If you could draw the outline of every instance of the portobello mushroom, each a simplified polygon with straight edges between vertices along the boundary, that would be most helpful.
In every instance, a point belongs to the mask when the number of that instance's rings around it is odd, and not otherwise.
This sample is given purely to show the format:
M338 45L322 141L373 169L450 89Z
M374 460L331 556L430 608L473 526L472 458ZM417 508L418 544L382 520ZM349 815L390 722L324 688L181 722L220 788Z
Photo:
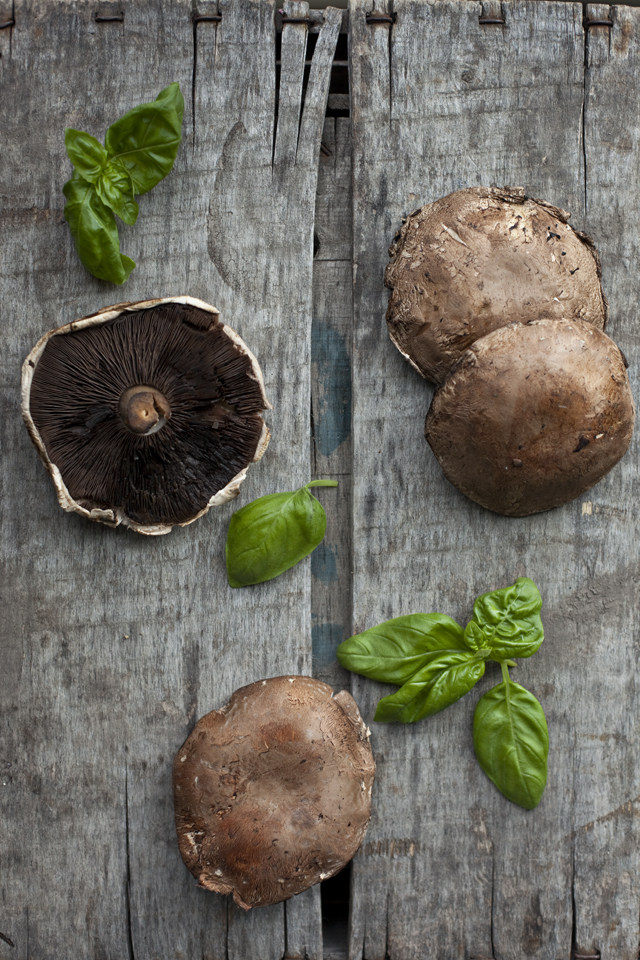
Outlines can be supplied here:
M285 676L262 680L237 690L223 708L203 716L175 757L173 772L175 815L180 852L185 864L204 889L232 895L237 905L246 909L280 902L337 873L353 856L362 842L370 819L372 786L375 768L367 729L350 694L343 690L334 697L330 686L304 676Z
M261 414L269 407L258 362L237 334L220 321L218 309L189 296L115 305L45 334L23 364L22 391L23 416L32 439L53 480L61 507L111 526L122 524L142 534L165 534L175 525L186 526L215 506L236 496L249 464L261 459L270 437Z
M440 384L455 362L479 338L502 326L542 319L575 319L588 322L603 331L609 308L601 287L599 258L591 239L568 226L569 213L543 201L526 198L522 189L476 187L455 192L410 214L390 250L391 261L386 270L385 283L392 291L386 316L390 337L399 350L425 378Z
M524 324L516 323L498 329L477 340L463 355L434 395L425 423L425 435L448 480L470 499L495 512L511 516L525 516L563 505L591 489L621 458L629 446L636 416L623 354L607 335L585 321L544 319Z

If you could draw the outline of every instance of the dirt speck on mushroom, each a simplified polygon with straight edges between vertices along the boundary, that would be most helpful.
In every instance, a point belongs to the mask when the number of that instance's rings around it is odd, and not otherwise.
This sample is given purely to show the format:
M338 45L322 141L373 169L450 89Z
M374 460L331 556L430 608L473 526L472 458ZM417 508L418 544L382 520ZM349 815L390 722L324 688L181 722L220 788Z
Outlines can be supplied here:
M223 894L232 893L236 903L244 909L280 902L338 872L352 858L362 842L370 819L372 786L375 768L367 730L353 698L344 690L334 697L330 686L306 676L286 676L259 681L236 691L223 708L203 716L175 758L173 776L176 826L182 859L203 888Z

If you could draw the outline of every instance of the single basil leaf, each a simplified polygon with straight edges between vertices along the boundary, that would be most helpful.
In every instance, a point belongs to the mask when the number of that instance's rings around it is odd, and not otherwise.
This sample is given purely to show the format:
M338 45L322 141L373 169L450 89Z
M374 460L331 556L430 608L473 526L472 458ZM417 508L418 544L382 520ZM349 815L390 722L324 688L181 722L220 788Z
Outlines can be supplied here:
M474 749L481 768L507 798L526 809L534 809L541 800L547 779L547 762L549 743L547 723L541 705L533 695L520 685L510 680L494 687L479 700L475 712L473 730Z
M485 636L483 630L476 622L472 620L467 625L464 631L464 642L469 649L476 651L485 645Z
M382 682L402 684L438 654L448 651L465 651L462 627L449 617L438 613L426 614L415 614L392 619L351 637L338 646L337 657L342 666L354 672Z
M395 693L379 701L374 718L376 722L385 722L396 721L404 723L415 722L442 711L465 695L483 675L485 670L484 661L476 659L469 651L455 653L447 653L432 661L409 680Z
M315 549L323 539L326 528L326 515L323 507L309 491L310 486L337 486L337 481L312 481L297 491L273 494L258 498L236 512L231 518L226 544L226 560L228 580L232 587L241 587L273 579L296 564Z
M542 607L542 599L535 584L527 578L518 578L512 586L481 595L475 602L473 619L482 631L483 637L482 645L491 647L492 651L491 659L500 660L513 657L525 658L530 656L538 650L544 639L543 627L539 614Z
M135 224L138 214L138 205L134 199L133 183L127 170L117 162L110 161L95 184L96 191L101 200L126 223L130 225Z
M135 107L110 126L106 133L105 142L108 158L121 161L130 174L136 194L144 194L150 190L171 171L182 139L181 130L184 111L184 100L178 83L172 83L160 92L155 101Z
M69 224L77 252L84 267L97 278L121 284L127 279L135 264L130 258L120 254L118 233L113 213L99 198L93 186L74 171L73 177L64 185L63 191L67 201L64 210L64 216Z
M68 127L65 131L65 145L67 153L77 173L84 179L94 184L107 162L107 153L105 147L95 138L87 133Z

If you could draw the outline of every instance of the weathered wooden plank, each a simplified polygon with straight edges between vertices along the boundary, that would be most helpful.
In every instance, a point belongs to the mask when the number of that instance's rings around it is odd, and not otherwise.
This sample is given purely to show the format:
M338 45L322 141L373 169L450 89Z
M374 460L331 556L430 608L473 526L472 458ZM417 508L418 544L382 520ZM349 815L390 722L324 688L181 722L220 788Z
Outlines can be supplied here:
M303 23L283 24L282 35L282 49L278 105L278 120L274 153L274 164L294 160L297 147L307 42L307 25ZM303 18L308 16L308 3L293 1L284 4L284 11L287 17Z
M584 539L591 544L593 587L575 597L590 667L579 676L581 707L575 715L575 869L576 945L581 953L599 950L602 958L636 959L638 950L640 886L638 803L640 789L637 675L637 600L640 575L637 552L637 507L638 435L618 470L588 494L590 506L584 517ZM637 399L640 344L637 325L639 298L635 274L640 250L636 226L640 209L637 177L640 149L638 110L640 57L640 11L627 7L590 4L586 9L586 19L613 19L613 27L592 27L587 34L587 58L585 102L586 226L599 247L603 264L603 283L611 305L608 331L628 357L632 388ZM603 526L608 533L597 554L595 548ZM590 625L595 622L600 627L593 636Z
M555 959L570 952L572 932L571 874L572 720L578 643L565 622L554 619L574 590L591 579L589 560L580 550L581 503L523 521L497 517L466 501L444 479L422 436L431 391L388 343L383 317L387 298L382 282L387 248L404 215L417 207L462 186L511 184L570 209L581 226L584 193L581 152L583 77L582 9L574 3L503 2L506 27L478 25L482 5L468 2L398 2L394 27L365 24L365 12L373 4L355 1L350 8L354 158L354 226L355 288L353 384L354 504L354 632L396 615L439 609L466 623L475 595L526 574L539 583L547 608L547 641L535 660L521 663L517 675L543 702L552 733L549 785L540 808L529 814L503 799L479 770L472 753L471 722L478 695L498 680L491 667L476 693L444 713L412 728L374 726L373 739L378 765L373 817L365 846L355 862L351 950L353 958L482 957ZM369 720L383 688L354 678L354 694ZM604 523L595 535L601 545L608 541Z
M98 527L62 514L19 419L19 373L22 358L43 331L122 297L120 292L87 276L77 259L62 214L62 184L72 171L64 153L64 126L78 126L102 136L108 123L139 101L155 97L162 86L176 78L188 92L192 43L188 6L128 8L131 47L125 52L121 23L96 24L92 5L16 2L10 58L3 57L2 96L3 161L2 240L3 417L2 580L12 618L3 622L3 646L18 663L18 672L2 698L4 717L3 751L14 775L2 796L6 829L3 877L5 918L18 957L126 956L134 934L127 881L136 893L126 827L137 811L134 782L144 753L152 782L164 765L163 790L168 789L171 754L188 725L182 672L182 637L146 597L148 575L159 593L166 587L184 590L188 579L175 573L184 544L179 535L164 557L162 546ZM186 183L183 151L173 176L141 205L141 219L134 237L124 236L123 247L140 263L129 288L133 297L171 288L171 233L185 236L187 218L180 215ZM131 835L130 849L150 839L158 817L170 831L171 802L159 792L150 830ZM158 876L169 885L172 875L187 888L176 858L171 855ZM146 694L158 667L164 672L162 694L150 703ZM155 714L153 751L137 738ZM129 740L135 740L135 759L127 777ZM157 863L157 849L151 842L142 854ZM135 812L127 814L127 781ZM150 252L151 271L145 265L145 238ZM140 55L151 37L148 61Z
M312 586L311 590L313 675L339 689L348 685L349 676L336 661L336 646L348 636L351 617L351 345L352 323L351 202L351 143L349 118L327 118L324 125L323 142L328 153L320 157L315 227L318 244L313 273L313 314L311 356L311 400L312 422L311 464L313 477L336 479L339 485L331 497L331 506L327 513L327 530L324 540L311 557Z
M171 758L199 715L222 704L235 687L265 675L311 671L310 561L275 582L235 592L226 585L223 550L227 521L238 503L219 509L190 527L156 540L99 527L62 513L19 419L19 372L22 359L42 332L118 299L189 293L213 303L250 344L262 363L272 414L273 445L244 487L240 501L308 480L312 238L317 155L292 179L287 170L273 191L271 168L275 88L273 3L236 0L221 4L222 24L199 23L195 46L189 1L126 3L124 23L96 23L91 4L17 0L10 58L2 47L1 147L3 163L0 321L4 333L2 443L2 553L5 617L2 623L3 668L3 823L2 930L17 946L0 945L18 959L183 956L229 958L297 956L319 929L318 895L292 907L292 933L286 940L284 905L247 915L228 910L225 899L199 891L180 861L174 837L170 780ZM61 188L71 169L64 155L63 127L75 126L102 137L107 125L133 105L151 99L171 80L179 80L187 101L183 144L172 175L141 201L140 221L134 228L121 228L122 248L139 264L122 292L89 277L78 262L62 214ZM264 229L250 250L256 270L233 270L236 239L229 212L242 235L250 212ZM196 51L195 113L190 103ZM286 227L264 239L274 221ZM245 193L238 196L238 173L245 177Z

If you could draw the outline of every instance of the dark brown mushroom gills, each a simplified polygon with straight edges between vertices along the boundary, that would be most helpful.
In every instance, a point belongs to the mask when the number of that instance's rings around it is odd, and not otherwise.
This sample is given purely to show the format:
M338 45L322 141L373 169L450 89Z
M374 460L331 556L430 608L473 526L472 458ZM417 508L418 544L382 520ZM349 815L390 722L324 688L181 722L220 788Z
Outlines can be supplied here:
M495 512L511 516L523 516L548 510L573 500L596 484L627 451L633 431L635 412L623 355L610 338L590 324L575 320L542 320L525 325L515 324L497 330L476 341L463 356L434 395L425 426L425 435L448 480L470 499Z
M476 187L458 191L417 210L408 217L389 252L392 259L385 273L385 284L392 289L386 316L390 337L401 352L425 378L440 384L453 365L476 339L513 322L525 323L542 318L584 320L604 330L608 306L600 285L600 263L591 239L568 226L569 213L545 202L524 197L524 190Z
M260 412L268 406L251 358L226 331L217 314L178 300L131 311L126 309L114 319L77 329L68 328L49 338L33 370L28 409L51 463L56 466L72 500L86 509L113 509L138 525L188 523L207 508L210 500L253 461L265 427ZM153 391L152 429L143 429L144 390ZM122 408L141 391L130 413Z
M226 706L203 717L175 757L173 772L176 826L182 859L203 888L224 894L233 893L234 900L245 909L279 902L338 872L353 856L363 840L370 817L372 786L375 768L367 731L352 697L344 690L334 697L330 686L309 677L287 676L259 681L236 691Z

